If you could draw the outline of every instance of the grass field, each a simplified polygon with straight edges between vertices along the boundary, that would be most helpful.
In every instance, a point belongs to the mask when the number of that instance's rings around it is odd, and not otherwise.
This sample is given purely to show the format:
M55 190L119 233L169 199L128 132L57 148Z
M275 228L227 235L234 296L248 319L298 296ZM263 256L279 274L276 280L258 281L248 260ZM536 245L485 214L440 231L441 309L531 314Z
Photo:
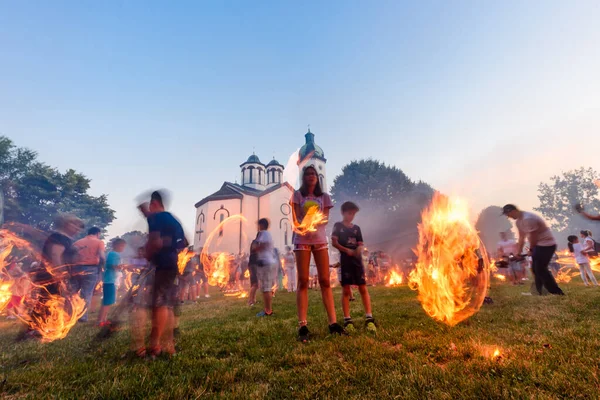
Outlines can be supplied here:
M35 342L13 343L19 328L15 322L0 321L1 397L5 399L30 398L140 398L273 398L405 398L409 399L578 398L598 398L600 389L600 289L583 287L581 283L562 284L566 297L535 297L522 295L526 287L494 286L491 292L495 304L485 306L471 319L453 328L437 323L426 316L416 298L416 293L405 287L371 288L375 314L381 328L375 337L360 329L353 337L329 337L318 291L310 294L309 324L316 337L307 345L295 342L295 295L281 292L275 299L275 317L264 319L253 317L258 310L246 307L242 299L224 298L217 294L207 301L185 306L181 324L180 353L172 360L141 361L120 359L128 347L128 333L124 331L103 342L93 341L97 328L90 324L76 326L66 339L48 344ZM355 318L362 323L361 305L357 300L352 306ZM502 358L495 360L491 355L498 346Z

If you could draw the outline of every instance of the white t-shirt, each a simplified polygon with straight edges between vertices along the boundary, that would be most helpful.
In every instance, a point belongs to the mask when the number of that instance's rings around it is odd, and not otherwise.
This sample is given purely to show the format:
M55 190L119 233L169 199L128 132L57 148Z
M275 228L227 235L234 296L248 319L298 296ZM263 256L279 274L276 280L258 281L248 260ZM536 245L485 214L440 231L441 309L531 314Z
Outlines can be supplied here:
M273 240L271 234L267 231L260 231L256 239L257 242L265 245L263 249L258 252L257 255L258 260L262 262L267 265L275 265L274 251L274 247Z
M505 256L509 256L510 254L517 255L517 243L513 240L508 240L504 241L500 241L498 244L498 250Z
M526 235L528 238L530 243L536 243L537 246L553 246L557 244L550 230L542 218L535 214L528 212L523 212L522 217L517 220L516 223L520 235Z
M583 243L581 247L587 249L584 251L588 252L595 251L595 243L593 239L589 237L585 238Z
M587 255L582 254L583 247L581 243L574 243L573 246L575 259L577 263L578 264L582 264L589 263L589 259Z

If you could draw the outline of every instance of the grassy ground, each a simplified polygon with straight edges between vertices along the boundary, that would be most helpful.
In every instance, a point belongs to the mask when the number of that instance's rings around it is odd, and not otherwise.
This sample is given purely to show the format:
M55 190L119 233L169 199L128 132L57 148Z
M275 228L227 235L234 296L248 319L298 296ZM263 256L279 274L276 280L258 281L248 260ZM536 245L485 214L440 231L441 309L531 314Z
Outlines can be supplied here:
M317 337L305 346L295 341L296 318L293 294L279 293L275 300L276 317L259 320L253 316L257 310L244 307L244 300L214 296L210 300L185 306L181 326L180 353L174 360L128 361L120 359L128 347L128 335L125 331L104 342L92 341L97 331L91 324L76 326L66 339L48 344L33 342L14 344L18 324L0 321L0 361L4 382L0 383L1 398L200 398L370 398L447 399L466 398L481 399L504 398L598 398L600 387L600 289L584 287L579 283L562 284L567 296L563 298L523 296L524 287L494 286L491 293L494 301L469 320L453 328L436 323L423 313L414 292L405 287L371 289L375 313L380 326L377 336L368 335L362 328L352 337L331 337L327 334L325 317L318 292L310 293L310 327ZM360 302L353 302L354 316L362 318ZM497 346L503 356L495 361L491 356Z

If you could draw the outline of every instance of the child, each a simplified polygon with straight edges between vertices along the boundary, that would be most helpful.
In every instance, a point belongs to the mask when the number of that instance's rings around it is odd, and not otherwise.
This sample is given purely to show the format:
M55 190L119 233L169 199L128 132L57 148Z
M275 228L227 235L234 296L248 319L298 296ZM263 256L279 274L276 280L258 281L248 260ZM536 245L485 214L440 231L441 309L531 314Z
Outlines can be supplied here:
M574 235L568 236L568 246L571 253L574 253L574 255L576 262L579 266L581 276L583 281L586 286L589 286L588 279L587 281L586 274L587 274L595 287L599 285L591 269L588 256L583 250L583 246L579 243L579 239Z
M263 218L258 221L259 231L256 240L258 265L257 266L257 276L260 287L263 293L264 306L264 310L258 313L256 317L264 317L273 315L272 304L272 289L275 283L275 270L276 262L274 258L274 246L272 236L268 231L269 223L268 219Z
M108 312L111 306L115 304L116 300L116 286L117 272L120 268L121 262L120 254L125 249L126 243L123 239L115 239L112 244L113 250L107 255L103 279L103 291L102 306L99 315L98 323L101 328L109 323L107 321Z
M359 209L357 205L351 202L345 202L341 207L343 221L335 224L333 229L332 238L332 245L340 251L341 275L341 280L343 288L342 306L344 314L344 323L346 331L351 332L355 330L350 314L351 285L359 286L358 287L364 307L366 320L365 322L367 330L371 332L376 332L376 328L375 321L372 314L370 298L366 286L365 273L364 266L362 262L363 242L362 234L360 228L352 223L355 216Z

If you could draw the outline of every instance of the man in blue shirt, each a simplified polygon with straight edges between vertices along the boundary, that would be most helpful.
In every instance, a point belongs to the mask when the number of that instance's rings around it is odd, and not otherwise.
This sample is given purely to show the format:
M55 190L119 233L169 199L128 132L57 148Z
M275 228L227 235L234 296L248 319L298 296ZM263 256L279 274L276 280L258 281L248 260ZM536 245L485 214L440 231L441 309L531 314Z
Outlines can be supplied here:
M153 357L159 355L163 350L160 345L161 336L165 335L165 344L164 352L171 355L175 353L173 338L173 324L174 318L173 309L177 300L177 287L176 283L178 271L177 262L179 252L188 246L181 224L174 216L165 210L161 193L155 190L151 196L147 218L149 229L148 241L146 247L146 255L148 259L155 267L155 276L152 297L152 329L150 339L150 349Z

